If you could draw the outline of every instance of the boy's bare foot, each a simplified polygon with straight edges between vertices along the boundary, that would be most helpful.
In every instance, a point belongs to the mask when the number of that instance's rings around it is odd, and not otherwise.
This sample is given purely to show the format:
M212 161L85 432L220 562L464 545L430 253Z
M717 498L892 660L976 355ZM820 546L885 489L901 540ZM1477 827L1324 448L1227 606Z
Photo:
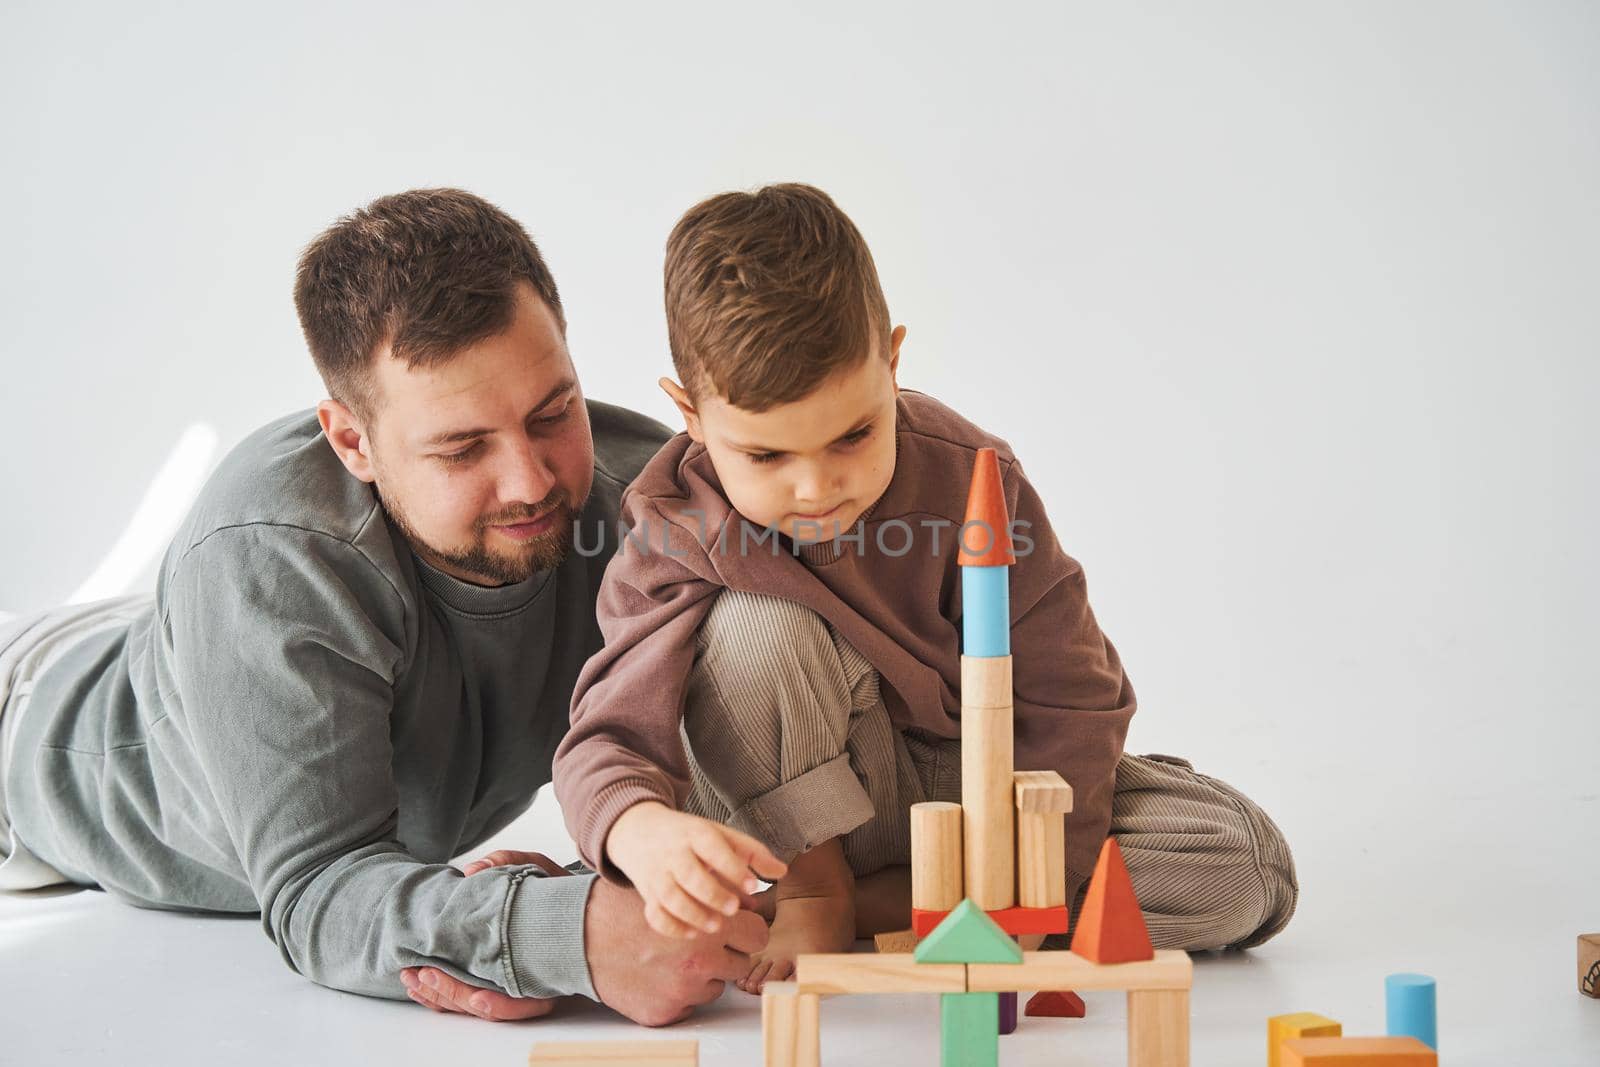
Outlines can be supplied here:
M802 954L843 951L851 945L855 937L853 877L836 838L805 852L790 864L788 874L776 883L772 892L775 910L766 949L753 954L750 972L736 985L748 993L759 994L767 981L784 981L794 975L796 957Z

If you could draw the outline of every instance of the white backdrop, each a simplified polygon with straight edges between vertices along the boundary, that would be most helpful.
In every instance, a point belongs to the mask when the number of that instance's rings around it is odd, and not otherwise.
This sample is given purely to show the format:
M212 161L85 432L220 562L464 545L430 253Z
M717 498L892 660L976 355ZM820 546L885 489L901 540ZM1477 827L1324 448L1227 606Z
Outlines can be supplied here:
M643 4L597 12L584 5L388 3L357 7L281 2L264 7L8 4L0 22L1 248L0 609L27 610L70 597L107 557L182 436L203 423L224 449L261 423L322 396L292 313L291 274L300 247L332 219L377 195L417 185L460 184L521 218L542 246L564 292L575 358L589 394L673 419L653 380L670 369L660 308L660 249L674 219L702 195L777 180L808 180L832 192L872 243L895 320L909 326L901 381L939 396L1012 441L1039 487L1142 699L1129 748L1181 753L1261 799L1296 841L1304 880L1365 855L1396 878L1452 872L1501 896L1523 885L1559 914L1594 910L1597 726L1593 645L1600 632L1595 407L1600 388L1600 7L1586 3L867 4ZM154 564L133 545L103 583L149 585ZM180 504L154 502L154 529Z

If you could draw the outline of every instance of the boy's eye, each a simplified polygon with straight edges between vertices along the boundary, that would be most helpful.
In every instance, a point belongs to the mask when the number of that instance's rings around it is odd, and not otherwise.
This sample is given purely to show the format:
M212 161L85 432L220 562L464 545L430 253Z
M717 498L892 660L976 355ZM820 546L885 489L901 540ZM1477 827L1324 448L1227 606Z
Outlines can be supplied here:
M481 442L474 442L473 444L456 452L435 454L435 458L448 465L453 465L466 462L480 450Z
M559 411L552 415L542 417L532 420L536 423L547 424L558 422L564 419L568 414L571 408L570 398L562 407Z
M871 432L871 427L867 426L853 432L840 440L840 444L848 446L858 444L869 436Z
M752 462L759 464L767 464L775 462L782 456L782 453L774 452L765 452L767 453L750 454L749 457Z

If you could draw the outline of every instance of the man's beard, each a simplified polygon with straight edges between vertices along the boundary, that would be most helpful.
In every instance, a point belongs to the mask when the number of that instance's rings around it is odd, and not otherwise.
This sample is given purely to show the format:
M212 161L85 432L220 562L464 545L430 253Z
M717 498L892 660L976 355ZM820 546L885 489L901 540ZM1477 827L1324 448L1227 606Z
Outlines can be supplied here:
M480 519L475 525L473 544L468 548L442 549L425 541L399 508L378 489L379 500L386 513L421 557L438 570L441 564L488 584L508 584L522 582L538 572L556 567L566 558L572 548L575 527L582 505L572 507L563 488L555 487L547 497L536 504ZM490 527L530 521L554 512L553 523L548 531L520 545L505 537L508 549L498 553L489 548Z

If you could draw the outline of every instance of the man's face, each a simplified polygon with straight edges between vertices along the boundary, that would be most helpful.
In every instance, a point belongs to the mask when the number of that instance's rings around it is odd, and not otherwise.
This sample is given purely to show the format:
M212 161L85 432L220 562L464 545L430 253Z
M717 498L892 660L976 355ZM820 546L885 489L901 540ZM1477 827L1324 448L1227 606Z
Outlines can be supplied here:
M574 524L590 492L593 475L593 445L582 393L556 318L530 285L519 287L514 319L505 332L467 347L440 367L411 369L383 348L375 355L373 401L379 416L367 441L376 488L388 514L427 563L462 580L486 586L517 582L560 562L571 547Z
M852 528L858 519L885 492L894 473L898 348L903 331L897 329L890 358L876 350L855 366L838 370L805 398L757 413L736 407L715 394L700 398L686 415L691 436L705 445L730 503L753 524L774 528L797 541L824 541Z

